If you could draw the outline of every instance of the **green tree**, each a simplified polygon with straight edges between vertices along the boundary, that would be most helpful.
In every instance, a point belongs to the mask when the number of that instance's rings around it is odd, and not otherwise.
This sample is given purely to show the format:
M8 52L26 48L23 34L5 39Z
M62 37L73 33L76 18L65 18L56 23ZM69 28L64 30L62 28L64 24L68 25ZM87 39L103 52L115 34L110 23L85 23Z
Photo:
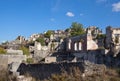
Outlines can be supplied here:
M23 46L22 46L18 49L22 50L24 55L29 56L30 54L29 49L27 47Z
M45 41L43 37L38 37L40 38L36 39L36 41L41 43L42 46L45 46Z
M72 29L69 28L65 29L65 32L70 32L71 30Z
M49 30L43 35L47 38L51 38L49 37L54 33L50 30Z
M4 48L0 47L0 54L6 54L7 52Z
M71 35L72 36L76 36L84 34L85 32L82 24L75 22L73 22L71 26L71 33L70 31Z

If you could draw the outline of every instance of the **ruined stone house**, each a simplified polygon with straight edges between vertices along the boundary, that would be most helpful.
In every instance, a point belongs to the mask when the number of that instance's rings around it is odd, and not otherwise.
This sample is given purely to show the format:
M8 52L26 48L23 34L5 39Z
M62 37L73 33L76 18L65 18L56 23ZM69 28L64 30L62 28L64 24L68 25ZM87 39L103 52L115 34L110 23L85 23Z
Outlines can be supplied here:
M98 27L94 26L89 26L87 29L91 30L92 37L95 38L96 38L98 34L102 34L102 29L101 31Z
M33 34L29 37L28 41L34 41L42 35L38 34Z
M9 71L13 73L14 74L18 74L17 70L20 64L24 61L25 62L27 57L26 56L25 54L24 56L22 50L19 50L7 49L7 54L0 54L0 68L1 66L0 70L3 70L4 69Z
M92 39L91 30L87 29L87 30L86 34L81 35L73 37L67 38L66 41L66 51L71 52L77 52L81 51L94 50L98 49L98 46L94 40Z
M110 48L112 42L114 45L120 45L120 28L116 28L108 27L106 29L106 47Z
M115 55L119 53L120 51L120 28L113 28L109 26L106 28L106 46L105 44L106 48L109 48Z
M25 42L26 40L24 36L18 36L15 41L17 44L21 44Z

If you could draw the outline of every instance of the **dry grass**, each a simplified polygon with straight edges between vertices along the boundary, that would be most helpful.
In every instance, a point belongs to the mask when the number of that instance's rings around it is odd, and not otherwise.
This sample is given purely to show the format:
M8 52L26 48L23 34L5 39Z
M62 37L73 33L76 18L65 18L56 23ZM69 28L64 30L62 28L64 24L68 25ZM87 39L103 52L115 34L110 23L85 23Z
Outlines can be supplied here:
M96 74L91 75L83 77L83 76L82 72L78 69L80 68L71 68L70 72L69 73L63 70L61 74L52 74L50 78L49 76L49 78L42 81L120 81L120 69L108 69L100 75ZM8 77L8 72L4 70L0 71L0 81L18 81L17 78L18 77L12 76L9 75ZM32 77L31 77L32 76L27 73L25 76L26 78L30 77L32 78L31 81L41 81L36 79Z
M8 72L6 70L2 69L1 71L0 69L0 81L7 81L9 79L5 76L8 76Z
M71 73L70 74L64 71L64 72L58 75L59 74L54 74L48 79L43 81L120 81L119 72L116 71L116 69L108 69L100 75L96 74L95 74L88 76L83 77L82 74L78 68L74 69L76 68L72 69Z

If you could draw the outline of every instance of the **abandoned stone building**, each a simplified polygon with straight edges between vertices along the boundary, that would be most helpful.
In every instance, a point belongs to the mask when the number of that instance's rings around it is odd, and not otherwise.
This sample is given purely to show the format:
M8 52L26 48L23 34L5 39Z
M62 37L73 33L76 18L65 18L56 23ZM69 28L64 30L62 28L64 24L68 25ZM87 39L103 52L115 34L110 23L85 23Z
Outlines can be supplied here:
M6 43L8 44L2 45L5 49L14 49L15 50L19 49L20 45L21 44L16 43L15 41L11 41L11 42Z
M69 34L71 33L64 31L66 30L56 30L56 32L55 30L53 34L55 38L65 38L71 35Z
M26 42L26 40L24 36L18 36L15 41L17 44L21 44Z
M8 49L12 49L16 50L19 49L20 45L22 44L26 44L26 40L25 37L21 36L18 36L15 40L11 41L7 42L9 41L7 41L3 44L2 45L3 48Z
M106 46L105 44L106 48L107 48L111 50L114 54L116 57L116 53L117 55L120 51L120 28L113 28L109 26L106 28Z
M56 58L56 57L51 57L52 53L54 53L54 52L63 51L64 48L63 47L65 46L63 45L63 40L60 40L60 41L52 41L52 40L48 44L48 45L42 46L40 42L38 42L37 41L34 43L34 46L29 46L29 50L32 55L34 59L34 62L38 62L44 59L45 59L45 62L46 62L46 60L49 57L49 59L47 60L47 62L52 62L52 60L51 60L52 58ZM51 59L50 59L51 58ZM54 61L53 61L54 62Z
M95 38L96 38L98 34L102 34L102 29L101 31L98 27L94 26L89 26L87 29L91 30L92 37Z
M52 59L53 58L55 57L50 56L53 54L51 53L58 52L63 52L64 48L65 50L64 46L64 42L63 37L64 39L67 35L66 36L65 31L61 30L56 30L58 31L51 31L54 33L49 37L51 38L45 38L44 36L45 43L48 43L44 45L41 45L41 43L36 41L35 42L33 46L29 46L29 50L30 52L33 56L35 62L39 62L40 60L45 59L45 62L48 57ZM53 61L47 60L51 62ZM39 35L38 37L40 37Z
M34 41L42 35L38 34L33 34L29 37L28 41Z
M14 74L19 74L17 71L18 68L23 61L26 61L26 57L27 59L26 55L23 55L23 51L21 50L19 50L7 49L7 54L0 54L0 68L1 66L0 70L7 70L13 73Z
M92 38L91 30L89 29L87 29L86 34L81 35L73 37L67 38L66 43L66 51L71 52L77 52L81 51L94 50L98 49L98 47L96 43Z
M34 62L37 62L41 60L46 57L49 53L49 47L47 46L42 46L39 42L35 42L34 45L35 46L29 46L29 50L32 55L32 58L34 58Z
M69 37L64 40L60 38L59 37L59 41L57 40L56 39L60 36L58 35L59 36L55 35L57 36L51 35L50 37L50 41L47 46L42 46L39 42L35 42L34 46L29 46L30 53L31 51L33 54L33 59L34 57L37 62L44 58L45 58L45 62L46 60L49 56L49 59L46 61L50 62L48 61L52 62L50 59L50 56L52 60L52 58L56 57L57 59L61 58L61 59L65 58L62 56L67 56L67 53L77 53L75 52L80 53L81 51L83 52L87 52L89 50L94 50L98 49L98 45L97 44L93 39L91 32L91 29L88 28L86 32L86 34L73 37ZM51 57L52 55L53 53L57 53L57 55L53 57L52 57ZM66 52L65 53L65 54L62 53ZM58 54L61 53L63 54ZM55 40L57 41L54 41ZM67 60L67 57L66 58Z

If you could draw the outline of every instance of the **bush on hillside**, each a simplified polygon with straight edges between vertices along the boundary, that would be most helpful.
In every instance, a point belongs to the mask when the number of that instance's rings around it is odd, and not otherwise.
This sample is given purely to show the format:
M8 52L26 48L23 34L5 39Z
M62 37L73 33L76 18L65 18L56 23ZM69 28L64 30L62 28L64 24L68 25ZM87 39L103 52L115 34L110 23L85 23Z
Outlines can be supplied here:
M0 54L6 54L7 52L4 48L0 47Z
M24 55L29 56L30 54L29 49L27 47L23 46L22 46L18 49L22 50Z

